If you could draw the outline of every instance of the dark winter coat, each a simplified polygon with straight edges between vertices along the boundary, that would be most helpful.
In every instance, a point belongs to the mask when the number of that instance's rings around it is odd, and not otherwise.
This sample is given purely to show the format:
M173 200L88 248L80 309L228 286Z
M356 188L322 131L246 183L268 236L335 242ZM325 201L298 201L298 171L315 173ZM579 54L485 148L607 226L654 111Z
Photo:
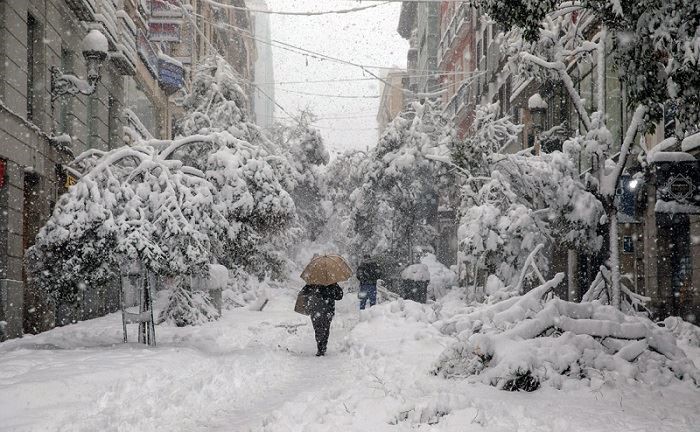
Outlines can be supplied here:
M379 266L377 263L371 261L367 261L361 263L357 271L357 277L361 284L376 284L377 280L381 278L381 274Z
M333 284L328 286L318 285L307 285L302 288L301 294L308 296L307 306L307 310L312 318L318 314L324 314L331 317L335 314L335 301L342 299L343 295L342 288L337 284Z

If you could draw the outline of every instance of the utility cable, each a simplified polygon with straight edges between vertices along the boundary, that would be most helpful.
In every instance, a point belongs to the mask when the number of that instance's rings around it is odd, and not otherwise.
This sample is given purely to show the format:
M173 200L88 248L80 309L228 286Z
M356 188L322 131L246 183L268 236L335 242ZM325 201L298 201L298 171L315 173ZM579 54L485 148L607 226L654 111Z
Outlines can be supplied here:
M238 6L221 3L214 0L203 0L207 3L215 7L225 9L245 11L254 13L294 16L315 16L335 14L344 14L357 12L385 5L390 3L390 1L384 0L380 3L371 5L339 10L317 11L318 12L310 11L297 12L291 11L276 11L260 9L254 9L247 7Z

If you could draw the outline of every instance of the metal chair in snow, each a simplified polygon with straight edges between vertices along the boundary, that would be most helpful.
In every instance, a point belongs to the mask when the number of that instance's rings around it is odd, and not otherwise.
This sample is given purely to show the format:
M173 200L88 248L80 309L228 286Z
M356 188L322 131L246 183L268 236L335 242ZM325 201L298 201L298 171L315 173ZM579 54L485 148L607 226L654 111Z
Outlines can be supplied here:
M123 334L123 339L124 343L128 342L127 324L138 324L138 342L152 346L156 346L154 317L153 308L153 288L155 284L155 274L146 270L138 263L133 263L127 267L121 279L120 290L120 306L122 314ZM138 312L131 312L126 309L129 307L134 307L134 305L127 305L126 296L128 291L135 291L137 299Z

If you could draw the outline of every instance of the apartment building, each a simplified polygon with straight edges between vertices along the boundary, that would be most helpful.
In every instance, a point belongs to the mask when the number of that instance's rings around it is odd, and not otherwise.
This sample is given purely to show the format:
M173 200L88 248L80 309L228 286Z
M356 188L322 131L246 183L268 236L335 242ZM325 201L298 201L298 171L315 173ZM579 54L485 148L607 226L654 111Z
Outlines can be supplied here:
M435 2L403 2L400 13L399 24L397 30L400 36L409 41L409 50L407 56L407 72L403 86L408 91L404 104L416 99L424 99L439 91L439 80L437 58L437 48L439 40L439 25L438 16L439 4Z

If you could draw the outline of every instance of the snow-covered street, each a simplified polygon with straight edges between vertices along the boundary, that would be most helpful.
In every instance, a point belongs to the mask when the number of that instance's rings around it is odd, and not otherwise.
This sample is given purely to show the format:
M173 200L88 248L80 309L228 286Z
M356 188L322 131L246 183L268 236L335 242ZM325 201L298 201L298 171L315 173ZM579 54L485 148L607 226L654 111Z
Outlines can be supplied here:
M483 384L435 377L428 373L433 362L452 338L441 334L431 323L436 317L430 306L402 301L382 304L358 315L356 298L349 294L338 305L338 314L332 326L328 357L316 358L312 328L307 318L292 312L293 297L279 294L262 312L239 309L225 311L221 320L196 327L157 326L158 347L152 348L134 343L122 344L119 313L0 344L0 431L85 431L108 430L131 431L442 431L695 431L700 421L697 389L688 381L655 388L640 383L608 382L604 379L571 383L560 391L546 386L533 393L501 391ZM697 349L689 355L700 359Z

